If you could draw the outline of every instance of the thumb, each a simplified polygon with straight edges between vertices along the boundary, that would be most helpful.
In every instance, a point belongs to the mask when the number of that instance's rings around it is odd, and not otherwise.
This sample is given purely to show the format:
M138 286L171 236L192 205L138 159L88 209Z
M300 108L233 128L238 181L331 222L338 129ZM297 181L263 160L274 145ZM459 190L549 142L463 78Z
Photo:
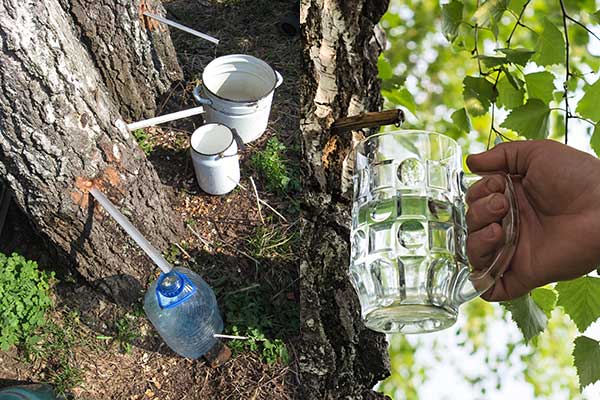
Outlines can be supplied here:
M525 174L529 163L529 157L535 145L535 141L514 141L516 142L501 143L490 150L485 152L468 156L466 161L469 168L473 173L484 172L505 172L509 174Z

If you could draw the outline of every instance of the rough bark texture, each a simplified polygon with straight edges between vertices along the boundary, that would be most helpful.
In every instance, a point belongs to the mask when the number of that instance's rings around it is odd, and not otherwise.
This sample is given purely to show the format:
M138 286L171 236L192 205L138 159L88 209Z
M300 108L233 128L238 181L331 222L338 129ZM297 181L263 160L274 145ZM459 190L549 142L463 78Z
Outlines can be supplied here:
M119 107L120 114L125 118L135 119L154 116L156 108L155 99L167 91L174 80L180 80L182 76L167 28L163 25L142 15L144 10L164 16L165 12L159 0L149 1L113 0L61 0L63 8L71 13L75 29L106 85L112 98Z
M57 0L41 1L6 0L0 4L0 176L10 187L17 205L27 214L36 230L59 250L66 260L74 264L83 277L99 286L121 303L134 299L154 268L127 239L119 227L90 201L85 187L93 179L122 210L128 210L135 225L158 247L166 248L182 227L169 205L167 195L156 173L128 131L114 125L121 117L118 110L130 108L131 115L141 116L153 107L154 95L164 90L171 78L179 76L168 34L161 39L158 51L156 37L147 34L139 19L137 3L127 6L124 0L114 7L111 2L94 2ZM147 96L132 106L129 98L117 95L139 85ZM117 64L115 56L103 52L101 42L108 46L105 50L126 54L127 64ZM124 47L110 49L111 36ZM161 54L169 55L164 61ZM139 78L148 72L146 79Z
M303 353L300 357L303 390L306 399L376 399L385 397L370 389L390 372L385 337L366 329L360 320L358 300L347 277L349 253L350 202L340 189L342 164L351 147L352 133L333 135L329 129L337 118L380 109L382 105L376 63L382 48L381 38L375 26L387 8L388 0L303 0L301 4L301 21L304 39L304 60L306 72L302 86L302 122L306 196L304 206L303 243L307 246L301 262L301 303L303 342Z

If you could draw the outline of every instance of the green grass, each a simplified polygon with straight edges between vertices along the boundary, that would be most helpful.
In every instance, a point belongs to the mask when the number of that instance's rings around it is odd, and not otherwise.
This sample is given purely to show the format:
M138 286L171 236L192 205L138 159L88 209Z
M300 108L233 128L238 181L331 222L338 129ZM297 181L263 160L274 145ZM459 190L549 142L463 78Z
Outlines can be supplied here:
M64 317L64 322L49 321L40 336L40 341L34 344L27 345L23 347L26 362L42 361L47 365L48 381L54 388L56 393L62 395L82 382L83 374L81 370L75 363L74 352L74 347L85 345L91 348L93 345L82 338L78 331L80 325L79 314L75 311L70 311Z
M251 156L250 160L252 165L262 177L265 181L268 190L276 193L283 194L289 191L300 191L300 184L297 176L288 170L288 160L284 157L287 150L286 146L275 137L268 140L265 148Z
M237 339L229 342L229 346L235 356L236 355L244 351L257 351L261 356L262 360L268 364L272 364L278 361L278 360L285 364L289 363L289 354L285 345L281 339L277 339L271 340L266 338L263 332L256 328L252 328L240 331L237 326L233 326L230 331L232 335L245 336L249 339Z
M291 301L283 296L274 296L273 292L267 284L255 286L250 290L226 292L220 302L224 312L224 317L226 324L226 333L233 335L250 337L246 340L241 339L231 340L228 344L235 354L245 351L253 351L259 353L262 360L270 364L278 360L284 363L290 361L286 346L281 338L297 335L299 328L299 306L295 301Z
M280 258L281 261L292 261L294 258L294 246L297 239L297 233L292 226L285 226L274 224L260 225L255 228L253 235L246 239L248 247L252 256L258 258Z
M124 316L117 320L115 324L116 334L114 338L117 343L122 351L127 354L131 353L132 347L132 343L136 340L141 337L139 326L137 319L134 315L129 314L125 314Z
M133 135L142 150L147 156L152 153L154 149L154 145L149 135L142 129L139 129L132 132Z

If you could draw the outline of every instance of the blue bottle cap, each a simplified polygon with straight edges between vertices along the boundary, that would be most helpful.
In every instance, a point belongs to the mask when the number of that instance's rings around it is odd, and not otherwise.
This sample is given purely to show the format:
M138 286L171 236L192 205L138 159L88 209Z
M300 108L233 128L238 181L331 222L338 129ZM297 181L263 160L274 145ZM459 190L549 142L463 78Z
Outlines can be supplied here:
M158 280L155 292L156 294L158 304L162 309L166 309L174 307L182 303L192 296L197 290L196 286L184 273L173 270L168 273L161 274Z
M169 297L175 297L181 293L184 288L184 278L177 272L173 270L165 274L161 274L157 283L157 290L162 296Z

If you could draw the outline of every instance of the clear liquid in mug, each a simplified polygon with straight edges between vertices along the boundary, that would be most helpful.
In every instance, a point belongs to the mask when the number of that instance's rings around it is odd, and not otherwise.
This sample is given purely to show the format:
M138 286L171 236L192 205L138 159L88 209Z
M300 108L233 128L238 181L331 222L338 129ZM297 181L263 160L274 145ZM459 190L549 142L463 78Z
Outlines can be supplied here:
M454 323L457 311L451 300L452 287L461 269L468 268L465 253L466 227L464 221L464 210L459 202L453 203L442 193L430 192L427 196L409 191L399 192L394 196L361 204L355 201L351 237L351 255L350 274L361 302L363 317L367 326L378 331L407 333L439 330Z

